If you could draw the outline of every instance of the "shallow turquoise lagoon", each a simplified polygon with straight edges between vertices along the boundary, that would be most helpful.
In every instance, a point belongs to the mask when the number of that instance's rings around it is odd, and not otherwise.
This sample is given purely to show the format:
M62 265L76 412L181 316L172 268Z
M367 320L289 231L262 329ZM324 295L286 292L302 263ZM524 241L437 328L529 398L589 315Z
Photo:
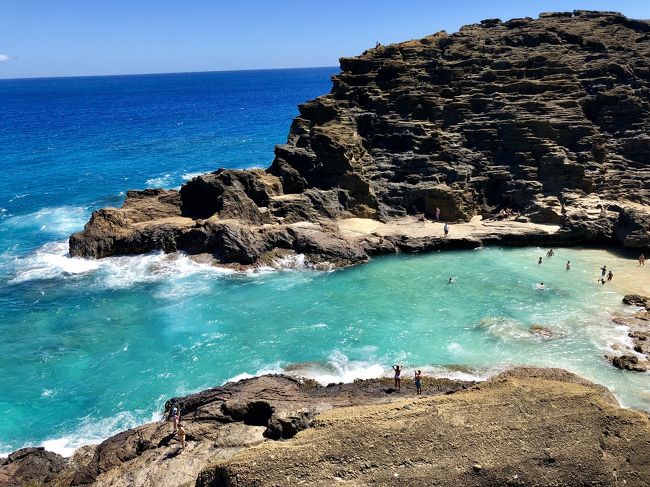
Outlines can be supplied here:
M489 248L414 256L383 257L357 267L330 272L307 270L263 270L243 274L196 263L187 256L156 254L91 261L67 258L65 243L46 245L33 256L17 260L13 269L11 298L2 303L3 340L0 345L0 381L4 386L0 406L10 420L0 423L1 450L6 452L26 444L43 444L60 452L156 417L166 399L258 373L283 371L315 378L323 383L384 375L396 361L408 367L421 367L429 374L461 378L483 378L509 365L528 364L563 367L610 387L625 406L650 409L650 375L616 371L603 358L610 345L627 341L626 330L609 322L610 315L631 311L620 304L621 296L612 285L596 284L601 264L615 268L612 255L599 250L561 249L539 266L536 259L545 251L536 248L514 249ZM546 339L528 331L533 324L550 328L554 336ZM12 321L11 307L22 310L19 320ZM565 260L571 260L573 269L565 271Z

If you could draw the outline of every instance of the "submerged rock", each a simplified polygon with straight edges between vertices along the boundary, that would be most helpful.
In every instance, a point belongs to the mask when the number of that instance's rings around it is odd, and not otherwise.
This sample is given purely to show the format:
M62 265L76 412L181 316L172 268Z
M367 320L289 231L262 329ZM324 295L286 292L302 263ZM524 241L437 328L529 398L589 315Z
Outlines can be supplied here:
M129 193L122 208L96 211L84 230L70 237L71 255L93 258L158 250L214 253L220 262L250 265L265 261L276 248L304 254L314 261L345 265L366 261L369 255L400 251L424 251L440 248L471 248L486 243L553 245L583 242L614 243L633 248L650 248L650 157L650 35L650 23L610 12L577 11L503 22L492 20L462 27L455 35L442 32L424 38L371 49L358 56L340 59L341 73L333 77L332 92L299 106L300 113L292 123L287 143L276 146L274 161L267 170L221 170L193 178L178 191L148 190ZM404 225L385 239L343 231L342 222L352 217L391 223L413 217L435 219L437 208L443 221L466 222L479 214L486 220L509 208L520 215L516 219L458 239L452 231L448 240L433 231L423 235ZM521 226L537 224L557 225L552 232L533 227L522 233Z

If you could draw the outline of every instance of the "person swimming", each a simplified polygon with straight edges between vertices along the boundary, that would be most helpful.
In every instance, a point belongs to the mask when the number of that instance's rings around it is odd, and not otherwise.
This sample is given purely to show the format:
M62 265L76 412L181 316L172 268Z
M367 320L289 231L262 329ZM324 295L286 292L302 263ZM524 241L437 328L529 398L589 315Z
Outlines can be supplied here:
M566 266L566 270L570 270L571 269L571 265L570 261L567 261Z
M540 255L538 262L538 264L542 264L543 260L543 259Z
M452 284L453 280L453 279L454 278L450 277L447 283L448 285Z
M551 249L547 252L546 256L549 257L550 257L554 256L554 252L553 249Z
M546 289L545 288L545 286L543 282L541 282L537 285L537 289L542 290Z

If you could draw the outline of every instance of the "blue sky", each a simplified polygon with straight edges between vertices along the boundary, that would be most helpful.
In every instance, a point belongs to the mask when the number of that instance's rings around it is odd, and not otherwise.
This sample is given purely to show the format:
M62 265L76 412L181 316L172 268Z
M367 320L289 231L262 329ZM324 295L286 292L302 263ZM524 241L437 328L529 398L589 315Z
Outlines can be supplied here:
M388 43L421 37L443 29L453 33L462 25L488 18L536 17L541 11L564 11L576 9L613 10L635 18L650 18L650 0L589 1L585 0L475 0L439 1L335 0L321 1L299 0L176 0L0 0L0 78L198 71L338 65L338 57L358 54L378 41Z

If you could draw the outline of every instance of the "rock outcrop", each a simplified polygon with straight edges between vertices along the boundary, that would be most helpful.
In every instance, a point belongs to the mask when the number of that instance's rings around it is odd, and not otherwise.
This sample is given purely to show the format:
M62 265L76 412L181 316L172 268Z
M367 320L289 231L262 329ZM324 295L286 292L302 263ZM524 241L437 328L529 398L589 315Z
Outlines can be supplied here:
M407 241L406 250L425 250L442 246L470 246L513 238L513 243L615 243L632 248L650 248L650 23L607 12L576 11L571 13L541 14L539 19L488 20L463 27L455 35L442 32L420 39L371 49L357 57L341 59L341 73L333 77L332 92L299 106L300 115L293 120L287 143L276 147L274 161L267 170L221 170L194 178L179 190L130 191L122 208L96 211L83 231L70 237L71 255L95 258L157 250L213 254L220 262L253 265L291 253L305 253L311 261L342 265L365 261L370 255L403 250L395 242ZM501 227L495 239L472 238L446 241L432 235L413 240L407 224L392 242L369 235L357 238L342 234L340 224L351 217L388 224L421 215L433 219L438 208L444 221L467 222L479 215L486 221L507 208L520 213L519 221L555 225L554 231L530 231L523 238L516 222Z
M650 468L650 418L647 413L622 409L609 391L561 369L515 368L482 383L424 378L422 396L416 396L412 382L404 379L400 393L393 390L391 379L377 379L324 387L281 376L266 376L245 380L166 402L166 413L174 406L181 408L188 444L182 451L169 423L153 423L120 433L97 446L80 448L70 460L40 449L22 449L0 463L0 484L28 486L196 487L282 485L332 485L340 481L350 485L434 485L469 486L519 485L555 486L560 485L647 485Z
M612 320L614 324L624 326L628 328L628 335L631 343L622 350L618 350L618 353L612 353L605 355L611 364L620 369L637 372L645 372L650 371L650 298L636 294L629 294L624 296L623 303L629 305L636 306L641 309L632 315L616 317Z

